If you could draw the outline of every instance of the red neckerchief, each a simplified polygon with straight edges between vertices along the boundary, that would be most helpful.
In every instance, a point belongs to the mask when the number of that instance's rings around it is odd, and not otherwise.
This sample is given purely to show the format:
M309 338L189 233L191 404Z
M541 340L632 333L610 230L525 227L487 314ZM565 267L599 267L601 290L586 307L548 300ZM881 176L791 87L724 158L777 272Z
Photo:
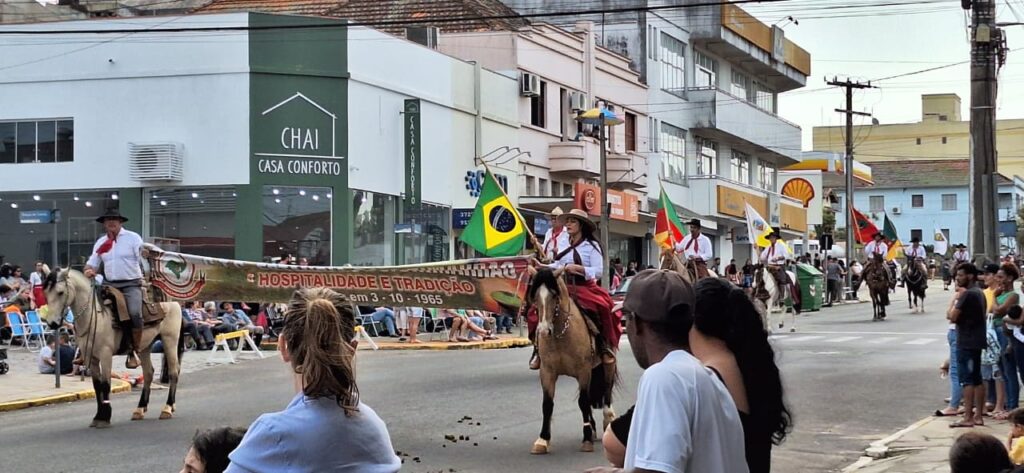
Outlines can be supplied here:
M699 245L697 242L699 235L695 236L691 234L691 241L686 245L685 249L690 249L690 246L693 245L693 251L698 253L699 249Z
M115 235L114 238L106 237L108 238L97 250L97 255L101 256L107 252L111 250L115 242L117 235Z
M550 241L545 243L545 250L546 252L551 249L550 245L557 242L557 238L564 229L564 227L560 228L556 231L552 229L552 236Z

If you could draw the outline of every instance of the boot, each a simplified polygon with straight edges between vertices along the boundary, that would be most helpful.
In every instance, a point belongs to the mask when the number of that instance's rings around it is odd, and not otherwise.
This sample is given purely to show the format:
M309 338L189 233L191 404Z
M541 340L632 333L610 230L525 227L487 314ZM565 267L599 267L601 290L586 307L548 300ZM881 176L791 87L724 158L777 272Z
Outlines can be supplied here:
M530 370L540 370L540 361L538 352L535 346L529 364Z
M139 367L140 361L137 354L141 346L142 341L143 329L139 328L132 328L132 342L125 365L127 369L134 369Z

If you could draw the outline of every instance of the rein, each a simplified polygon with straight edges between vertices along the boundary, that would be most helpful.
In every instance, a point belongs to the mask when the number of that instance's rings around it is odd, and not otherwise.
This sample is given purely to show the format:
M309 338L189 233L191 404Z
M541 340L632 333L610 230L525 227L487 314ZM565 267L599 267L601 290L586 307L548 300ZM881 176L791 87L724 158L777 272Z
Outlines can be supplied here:
M92 290L92 306L87 309L91 310L90 319L87 325L89 330L88 337L89 340L88 349L83 355L87 363L91 366L97 332L96 328L98 316L96 309L97 304L99 304L98 289ZM70 273L65 278L64 282L66 294L71 294L69 281ZM64 312L61 316L62 323L67 312L71 307L73 301L69 301L65 308ZM86 311L82 311L83 316ZM96 367L99 367L98 362Z

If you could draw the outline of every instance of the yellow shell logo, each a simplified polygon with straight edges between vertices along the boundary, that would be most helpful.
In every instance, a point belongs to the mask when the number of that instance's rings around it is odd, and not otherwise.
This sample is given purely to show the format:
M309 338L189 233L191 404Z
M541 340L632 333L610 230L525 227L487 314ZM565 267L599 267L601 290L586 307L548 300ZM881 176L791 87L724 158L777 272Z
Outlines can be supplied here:
M806 209L809 205L810 201L815 197L815 192L812 184L804 178L794 178L786 183L783 187L781 193L786 196L800 200Z

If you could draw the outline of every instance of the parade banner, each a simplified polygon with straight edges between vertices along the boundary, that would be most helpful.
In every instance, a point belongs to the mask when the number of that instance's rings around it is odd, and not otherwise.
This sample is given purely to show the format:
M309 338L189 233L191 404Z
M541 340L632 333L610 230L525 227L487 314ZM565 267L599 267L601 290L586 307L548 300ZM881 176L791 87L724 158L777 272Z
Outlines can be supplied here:
M388 267L340 267L298 266L219 259L173 252L152 251L150 255L150 282L170 299L184 301L191 300L236 301L270 303L286 303L298 287L328 287L344 295L352 302L359 305L464 309L478 309L497 313L516 314L526 291L529 257L523 256L464 260Z

